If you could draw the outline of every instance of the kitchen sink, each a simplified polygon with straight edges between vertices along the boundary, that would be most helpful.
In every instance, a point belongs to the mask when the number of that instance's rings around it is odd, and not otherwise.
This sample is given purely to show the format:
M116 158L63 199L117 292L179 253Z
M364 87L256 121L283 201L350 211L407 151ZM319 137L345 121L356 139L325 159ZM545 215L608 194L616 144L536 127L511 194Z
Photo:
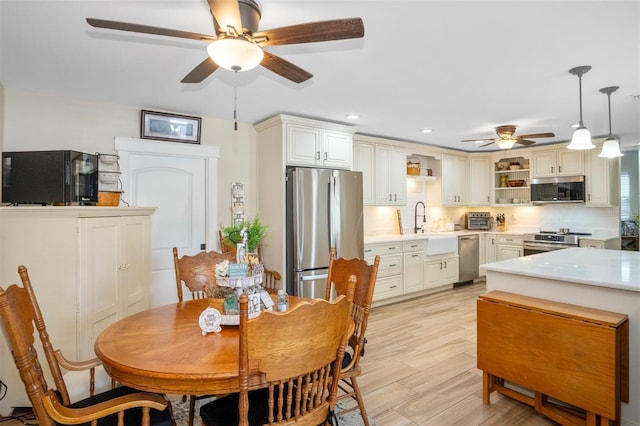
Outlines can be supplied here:
M426 242L426 255L433 255L453 252L457 253L458 249L458 240L457 236L429 236Z

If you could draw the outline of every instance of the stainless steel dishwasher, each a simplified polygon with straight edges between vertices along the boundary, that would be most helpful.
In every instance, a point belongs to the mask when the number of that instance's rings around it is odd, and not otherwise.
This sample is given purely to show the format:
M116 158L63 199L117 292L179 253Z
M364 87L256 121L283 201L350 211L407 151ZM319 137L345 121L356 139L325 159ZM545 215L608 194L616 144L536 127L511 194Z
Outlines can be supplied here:
M471 235L462 235L458 237L459 272L459 281L454 285L460 285L468 283L479 277L479 234L473 234Z

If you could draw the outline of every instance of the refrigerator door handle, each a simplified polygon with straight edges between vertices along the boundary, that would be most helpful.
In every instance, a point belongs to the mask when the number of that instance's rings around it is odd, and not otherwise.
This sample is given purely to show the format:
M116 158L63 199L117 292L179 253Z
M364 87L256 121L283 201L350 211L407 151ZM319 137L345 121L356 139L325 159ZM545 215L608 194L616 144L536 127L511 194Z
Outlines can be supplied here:
M328 274L322 274L320 275L304 276L300 278L300 281L310 281L320 279L326 279L328 278Z
M336 240L337 230L335 228L338 222L336 217L335 217L338 212L336 201L336 189L335 191L336 184L340 184L339 183L336 176L330 176L328 186L329 193L328 214L329 222L328 226L329 236L329 241L330 245L327 251L332 248L336 248Z

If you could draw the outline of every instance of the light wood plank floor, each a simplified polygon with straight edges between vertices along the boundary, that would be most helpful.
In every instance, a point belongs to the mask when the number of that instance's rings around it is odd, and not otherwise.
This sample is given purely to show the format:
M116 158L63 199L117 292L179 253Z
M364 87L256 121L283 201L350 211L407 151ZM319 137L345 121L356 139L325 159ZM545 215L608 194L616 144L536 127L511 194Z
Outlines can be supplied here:
M485 292L485 283L481 282L395 304L372 308L367 333L368 344L362 362L363 374L359 379L369 416L380 426L391 425L459 425L463 426L484 425L554 425L555 423L535 412L531 407L495 393L491 394L491 406L482 404L482 374L476 367L476 297Z

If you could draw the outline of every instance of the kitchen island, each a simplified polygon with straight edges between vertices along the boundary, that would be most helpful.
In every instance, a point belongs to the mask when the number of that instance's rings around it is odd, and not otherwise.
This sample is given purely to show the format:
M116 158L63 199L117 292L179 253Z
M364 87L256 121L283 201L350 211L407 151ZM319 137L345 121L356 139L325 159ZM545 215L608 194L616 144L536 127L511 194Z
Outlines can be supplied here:
M640 359L640 253L636 252L582 248L571 248L482 265L487 273L487 291L499 290L512 293L626 314L629 319L629 403L622 403L622 425L640 425L640 370L638 366Z

